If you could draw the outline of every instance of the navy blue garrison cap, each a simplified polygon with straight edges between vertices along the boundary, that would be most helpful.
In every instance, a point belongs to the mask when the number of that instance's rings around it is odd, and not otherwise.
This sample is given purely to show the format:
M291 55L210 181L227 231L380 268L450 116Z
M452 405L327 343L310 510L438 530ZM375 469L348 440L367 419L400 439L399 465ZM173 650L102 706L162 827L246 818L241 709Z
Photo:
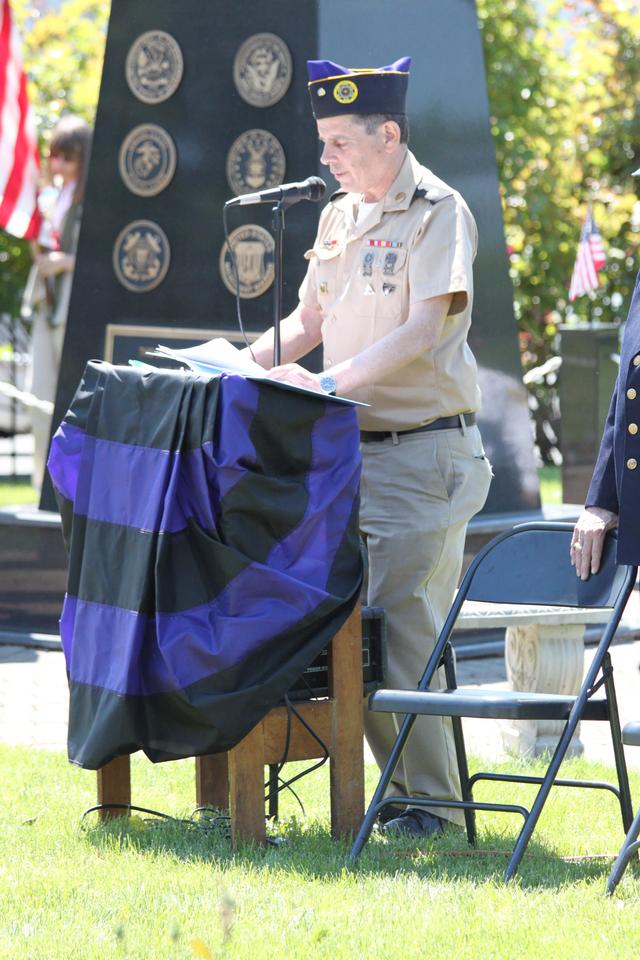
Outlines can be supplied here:
M406 114L405 104L411 58L404 57L387 66L376 68L346 68L328 60L308 61L309 88L315 119L350 114Z

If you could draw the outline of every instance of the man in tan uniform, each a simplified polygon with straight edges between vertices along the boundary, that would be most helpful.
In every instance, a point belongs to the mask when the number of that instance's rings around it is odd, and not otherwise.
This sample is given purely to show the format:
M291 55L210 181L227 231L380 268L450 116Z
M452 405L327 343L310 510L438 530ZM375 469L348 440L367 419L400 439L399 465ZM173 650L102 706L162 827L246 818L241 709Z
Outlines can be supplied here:
M322 213L297 309L281 325L283 366L271 370L272 377L369 403L359 410L362 444L361 529L369 554L368 604L385 608L388 625L388 687L415 687L448 611L460 572L467 523L486 500L491 474L474 416L480 401L475 360L467 344L473 293L472 265L478 240L475 222L462 196L418 163L407 147L408 131L405 103L410 58L401 59L387 68L351 71L329 61L309 62L309 87L323 152L321 158L341 185ZM439 718L419 718L390 788L396 795L459 796L459 783L450 722ZM398 810L385 829L423 836L441 831L445 820L461 822L459 812L448 808ZM382 767L395 738L396 726L393 716L365 713L366 736L378 764ZM322 341L325 370L318 376L293 363ZM268 331L253 347L257 361L270 366L274 332Z

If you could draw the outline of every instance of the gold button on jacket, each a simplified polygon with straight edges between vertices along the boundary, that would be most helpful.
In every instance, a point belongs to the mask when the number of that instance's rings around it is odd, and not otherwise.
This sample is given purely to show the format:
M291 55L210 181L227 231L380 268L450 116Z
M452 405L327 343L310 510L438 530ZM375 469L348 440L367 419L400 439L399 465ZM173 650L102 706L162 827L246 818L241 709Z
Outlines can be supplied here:
M637 398L637 393L636 389L631 387L627 390L626 395L629 400L633 400Z
M626 463L627 467L631 470L635 470L637 466L637 460L634 458L629 458Z
M628 432L632 435L634 435L638 433L638 425L635 423L630 423L628 426Z

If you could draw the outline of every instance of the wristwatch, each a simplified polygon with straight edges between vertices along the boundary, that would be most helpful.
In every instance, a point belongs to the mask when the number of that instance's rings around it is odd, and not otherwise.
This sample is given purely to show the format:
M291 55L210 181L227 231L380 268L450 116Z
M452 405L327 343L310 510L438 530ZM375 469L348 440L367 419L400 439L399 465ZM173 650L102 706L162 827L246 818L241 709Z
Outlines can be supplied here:
M321 374L319 380L319 384L322 391L326 394L332 396L336 396L337 385L335 377L329 374Z

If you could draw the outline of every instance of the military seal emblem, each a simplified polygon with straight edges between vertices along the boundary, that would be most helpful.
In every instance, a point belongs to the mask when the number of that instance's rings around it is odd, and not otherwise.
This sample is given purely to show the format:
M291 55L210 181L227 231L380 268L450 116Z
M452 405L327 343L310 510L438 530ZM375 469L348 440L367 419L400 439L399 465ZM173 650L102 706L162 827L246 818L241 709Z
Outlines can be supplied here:
M334 87L333 94L335 99L342 104L351 104L358 96L358 87L353 81L347 80L338 82Z
M252 106L261 107L270 107L279 101L285 94L290 84L292 76L292 59L288 47L280 37L270 33L260 33L251 36L240 46L235 57L233 71L234 82L241 97Z
M274 277L274 253L275 243L270 233L260 225L251 224L238 227L230 234L229 243L235 256L240 284L240 298L250 299L260 296L272 285ZM225 242L221 250L219 264L222 280L229 291L235 295L236 291L236 277L229 245Z
M147 104L156 104L169 99L175 92L181 82L184 64L181 50L175 39L165 31L156 30L143 33L134 42L130 48L126 59L125 74L129 88L138 99Z
M135 127L127 136L122 144L119 155L119 169L123 181L130 191L139 196L155 196L164 190L173 177L176 166L176 150L174 142L168 132L158 125L146 124Z
M285 154L280 142L270 132L260 129L253 129L245 132L234 141L227 155L226 172L229 185L236 195L269 188L280 185L284 179L286 165Z
M137 220L128 224L119 234L113 247L113 267L119 282L130 291L138 293L146 293L157 287L166 276L170 262L170 246L166 235L157 223L147 220Z

